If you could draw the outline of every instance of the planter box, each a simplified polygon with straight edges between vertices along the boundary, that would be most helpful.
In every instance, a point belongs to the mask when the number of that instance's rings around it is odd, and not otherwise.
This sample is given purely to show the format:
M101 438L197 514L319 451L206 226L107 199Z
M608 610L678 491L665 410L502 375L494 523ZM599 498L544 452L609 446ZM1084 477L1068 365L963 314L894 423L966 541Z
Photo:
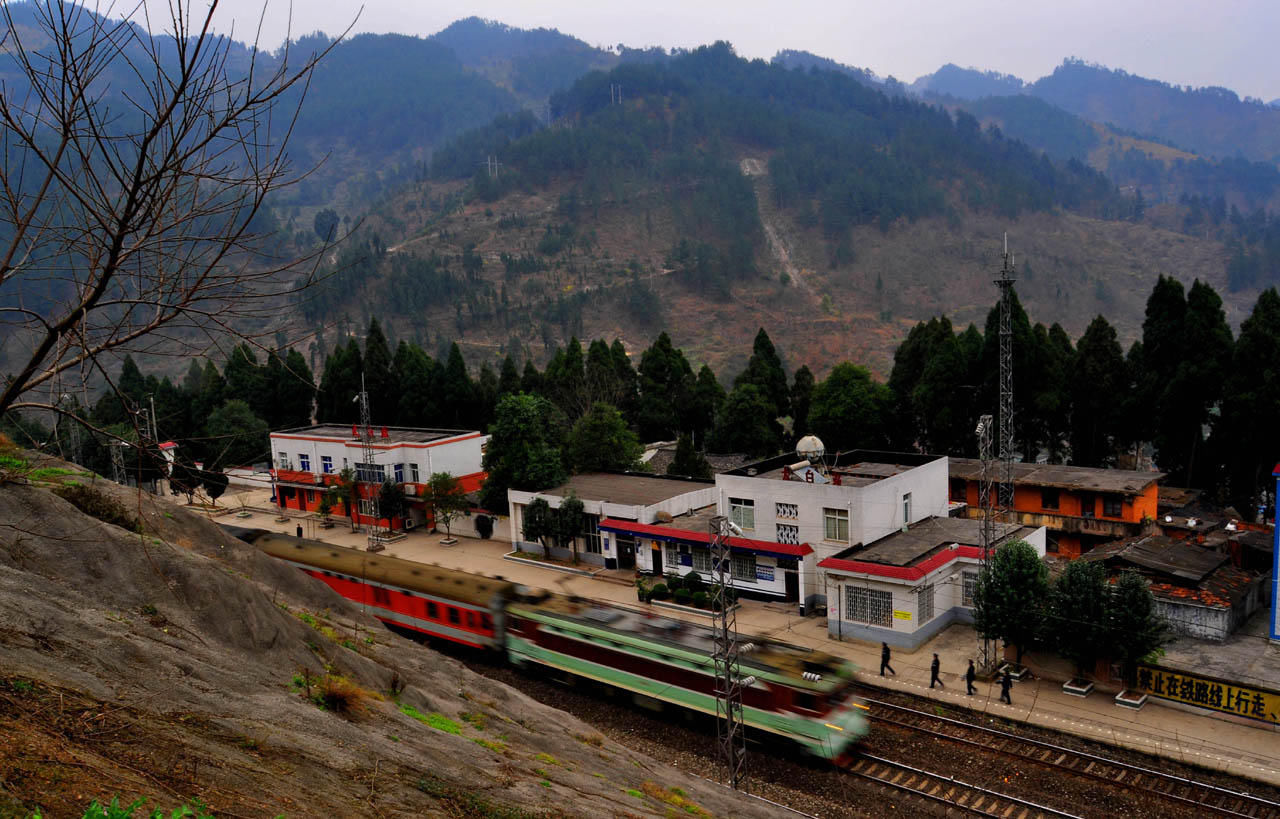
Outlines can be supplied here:
M1126 689L1115 696L1114 700L1117 705L1133 710L1140 710L1145 704L1148 698L1148 694L1132 691Z
M448 537L440 539L439 544L443 546L452 546L457 544L458 542L457 538L451 537Z
M1008 673L1011 678L1016 681L1022 681L1028 675L1029 671L1025 666L1020 666L1014 663L1007 662L1000 665L997 670L1001 673Z
M1082 697L1086 697L1095 687L1093 682L1079 678L1074 678L1063 684L1062 689L1064 693L1074 696Z

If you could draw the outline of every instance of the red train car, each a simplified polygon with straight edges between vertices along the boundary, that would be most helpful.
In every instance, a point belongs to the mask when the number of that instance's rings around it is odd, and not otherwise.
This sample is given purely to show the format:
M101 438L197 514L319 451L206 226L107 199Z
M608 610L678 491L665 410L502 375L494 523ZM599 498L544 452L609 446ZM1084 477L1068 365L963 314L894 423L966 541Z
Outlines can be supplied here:
M342 596L363 606L383 623L478 648L502 649L502 619L505 601L516 595L514 583L319 542L258 530L239 530L232 533L272 556L289 563L330 586Z

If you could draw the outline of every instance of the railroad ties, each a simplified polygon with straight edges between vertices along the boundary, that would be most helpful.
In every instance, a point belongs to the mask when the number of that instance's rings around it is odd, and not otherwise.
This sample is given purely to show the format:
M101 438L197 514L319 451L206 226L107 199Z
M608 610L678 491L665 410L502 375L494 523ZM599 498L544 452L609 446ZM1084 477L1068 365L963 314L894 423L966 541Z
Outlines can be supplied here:
M871 719L895 725L951 742L985 749L1068 773L1143 793L1219 816L1246 817L1253 819L1280 819L1280 804L1264 798L1163 772L948 717L944 717L873 699L866 699Z
M1006 819L1032 819L1077 816L1018 797L1001 793L951 777L875 756L859 754L840 762L847 772L923 799L971 814Z

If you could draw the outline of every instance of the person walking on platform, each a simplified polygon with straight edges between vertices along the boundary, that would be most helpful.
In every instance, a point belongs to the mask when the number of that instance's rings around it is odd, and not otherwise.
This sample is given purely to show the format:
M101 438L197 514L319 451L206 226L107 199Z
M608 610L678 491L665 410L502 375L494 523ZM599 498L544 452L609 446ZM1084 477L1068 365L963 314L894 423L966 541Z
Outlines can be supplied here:
M930 688L932 689L936 683L940 687L945 688L945 684L941 681L939 676L940 666L940 662L938 654L934 652L931 667L931 677Z
M296 535L299 539L303 537L303 527L299 524L296 528Z
M1012 705L1010 693L1013 680L1008 671L1005 671L1001 679L1001 700L1007 704Z
M972 696L975 692L974 681L976 677L974 662L971 658L968 664L968 668L965 674L965 679L967 687L967 694Z
M896 672L890 664L891 652L887 642L882 642L882 646L880 670L880 675L884 677L886 669L896 677Z

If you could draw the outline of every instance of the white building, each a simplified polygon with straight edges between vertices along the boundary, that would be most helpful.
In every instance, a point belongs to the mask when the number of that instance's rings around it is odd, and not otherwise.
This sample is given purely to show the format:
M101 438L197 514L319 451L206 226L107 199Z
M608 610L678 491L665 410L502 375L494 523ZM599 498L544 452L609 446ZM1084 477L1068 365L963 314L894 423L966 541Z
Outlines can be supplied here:
M981 554L981 520L941 517L915 522L904 531L895 532L866 545L853 546L819 562L827 597L828 632L835 639L853 638L914 649L953 622L973 622L973 595L978 576ZM996 524L994 546L1013 540L1026 540L1043 559L1045 553L1046 529L1007 524Z
M320 496L344 468L353 468L364 496L370 495L371 488L389 480L402 486L410 502L408 516L391 521L392 529L409 528L427 523L427 513L422 503L414 501L425 493L425 485L433 473L447 472L458 479L464 491L473 492L479 489L485 477L482 467L483 449L489 437L477 431L469 431L392 427L373 427L373 462L366 462L361 431L357 425L322 424L270 433L273 457L277 504L282 508L316 512ZM373 524L371 501L362 499L354 513L358 523ZM346 514L347 510L335 509L335 514Z
M800 563L801 587L807 591L801 602L801 611L826 604L825 570L820 567L821 561L855 545L871 543L916 522L949 514L947 457L914 454L855 451L825 458L825 463L815 465L794 455L784 455L716 475L717 510L739 526L746 538L794 545L807 544L813 549Z

